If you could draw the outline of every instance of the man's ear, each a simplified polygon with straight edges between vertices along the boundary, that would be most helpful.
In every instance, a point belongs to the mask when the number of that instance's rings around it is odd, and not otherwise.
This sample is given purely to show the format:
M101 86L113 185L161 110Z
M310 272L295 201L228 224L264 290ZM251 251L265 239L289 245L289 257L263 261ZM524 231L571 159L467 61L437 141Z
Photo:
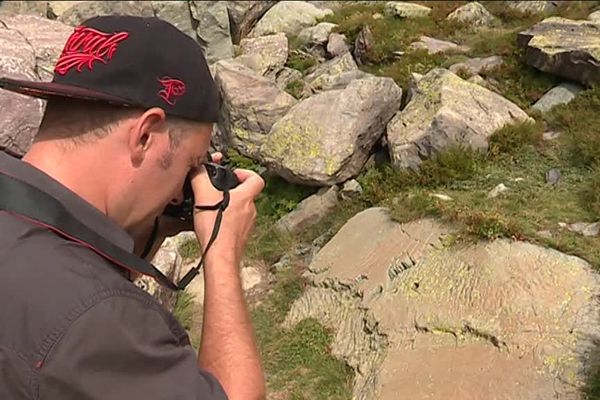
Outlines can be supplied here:
M138 166L144 159L148 151L152 146L157 144L158 134L167 134L166 117L164 110L158 107L154 107L145 111L145 112L134 120L130 126L128 142L129 149L133 165Z

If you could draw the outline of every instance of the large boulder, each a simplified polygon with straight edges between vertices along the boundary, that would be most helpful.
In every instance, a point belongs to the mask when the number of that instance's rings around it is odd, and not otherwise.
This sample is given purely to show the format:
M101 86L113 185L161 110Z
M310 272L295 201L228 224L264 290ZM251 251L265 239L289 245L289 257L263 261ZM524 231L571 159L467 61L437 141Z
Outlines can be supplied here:
M255 37L282 32L288 35L296 35L304 28L312 26L316 24L317 20L333 13L330 9L321 9L309 3L302 1L280 1L266 12L264 16L260 19L249 35Z
M32 15L17 15L11 18L2 19L2 21L8 29L18 32L26 39L33 49L36 59L36 72L43 81L50 81L53 76L54 65L60 55L69 36L73 31L72 27L57 21L53 21Z
M54 66L73 28L56 21L52 21L44 18L29 14L9 16L0 16L0 76L12 78L39 81L48 81L52 79ZM41 100L5 91L0 91L0 145L18 153L23 154L28 150L37 131L46 104Z
M353 398L359 400L492 399L581 399L587 373L595 361L592 354L600 337L599 312L600 278L585 260L550 249L519 241L500 240L450 247L453 229L429 218L404 224L395 223L386 209L376 208L364 211L353 217L313 259L308 271L309 286L302 296L294 302L283 324L289 328L305 318L314 318L333 331L332 354L343 360L355 370Z
M337 25L333 23L326 22L322 22L313 27L304 28L299 34L298 38L300 42L310 44L321 44L319 45L326 44L332 31Z
M277 1L252 1L245 0L241 1L227 1L227 6L229 14L231 32L233 43L238 44L240 40L248 35L258 21L271 7L277 3Z
M19 154L24 154L30 147L42 117L44 104L41 100L25 96L0 89L0 147L4 147ZM0 22L0 72L0 76L16 79L31 80L39 80L39 76L36 71L36 59L34 50L25 37L17 31L8 29Z
M357 175L367 160L374 145L382 136L387 122L399 108L402 91L391 78L370 77L353 81L344 90L332 90L318 94L303 101L290 110L288 114L275 123L260 151L261 158L270 169L291 182L317 186L325 186L341 183Z
M486 149L490 135L507 124L531 120L523 110L503 97L476 84L465 81L446 69L436 68L415 83L416 87L407 106L390 121L387 128L387 135L391 159L394 165L400 168L408 168L417 169L422 160L431 158L447 147L458 144L480 149Z
M600 83L600 22L584 20L571 20L559 17L551 17L518 34L518 45L525 49L525 60L527 64L544 71L590 86Z
M232 39L231 37L229 19L226 1L189 1L190 10L193 18L197 24L196 33L201 45L204 47L207 61L211 64L221 60L232 58L234 54Z
M600 24L600 10L593 12L588 16L588 19L595 22L599 22Z
M419 18L428 16L431 12L431 8L417 4L405 2L395 1L391 1L386 3L384 11L388 15L403 18Z
M257 158L259 149L269 133L274 123L284 116L298 101L277 87L275 83L242 65L227 61L222 61L216 64L215 80L219 88L222 100L219 125L227 144L232 146L243 154L253 158Z
M157 17L170 23L189 36L196 41L196 32L192 24L192 16L187 1L183 1L152 1L152 6Z
M351 54L347 52L342 55L314 67L309 72L305 78L306 83L315 91L331 89L341 82L346 85L352 80L360 78L364 73L358 69L358 67Z
M255 38L246 38L241 40L240 45L241 55L235 58L235 61L239 62L261 75L269 74L274 75L283 68L287 60L288 54L288 39L282 32L278 34L268 35Z
M29 14L34 15L41 17L46 17L48 13L48 1L30 1L16 0L14 1L0 1L0 13L7 15L25 14Z
M481 4L477 2L471 2L458 8L448 15L446 19L450 21L469 24L471 26L484 26L489 27L497 24L498 20Z
M507 1L505 2L509 9L518 11L525 14L540 14L547 15L553 13L561 1L529 1Z
M70 4L61 3L58 19L59 21L72 26L77 26L86 20L99 15L132 15L148 17L154 16L151 2L147 1L138 2L136 1L80 1L78 2L65 2ZM51 10L55 10L57 5L53 5Z

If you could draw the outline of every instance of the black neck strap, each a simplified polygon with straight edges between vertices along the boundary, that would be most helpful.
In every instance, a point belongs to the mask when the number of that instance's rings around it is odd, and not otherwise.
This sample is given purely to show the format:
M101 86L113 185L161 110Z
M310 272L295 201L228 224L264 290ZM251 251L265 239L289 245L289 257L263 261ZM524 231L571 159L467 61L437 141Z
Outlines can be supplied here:
M90 249L112 263L125 269L135 271L153 278L162 285L172 290L183 290L199 272L204 260L204 256L216 238L219 229L223 211L227 207L229 200L229 193L225 191L223 201L216 205L208 208L196 206L200 209L218 210L217 219L213 229L213 233L199 264L187 273L181 281L176 285L160 271L149 262L115 245L75 218L65 206L52 196L29 184L0 171L0 209L15 214L55 232ZM153 230L153 236L156 236L157 223Z

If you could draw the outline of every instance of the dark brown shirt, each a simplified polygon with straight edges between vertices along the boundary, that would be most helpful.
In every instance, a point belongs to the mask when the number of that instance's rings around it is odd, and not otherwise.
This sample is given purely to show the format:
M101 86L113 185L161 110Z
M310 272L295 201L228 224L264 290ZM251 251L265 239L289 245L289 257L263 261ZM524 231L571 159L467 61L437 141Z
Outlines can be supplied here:
M0 399L82 400L87 399L138 399L151 400L226 399L223 389L214 377L198 368L196 355L183 328L157 301L128 280L125 272L82 245L66 239L41 226L4 211L0 211ZM132 251L133 243L130 236L98 210L52 178L30 165L0 152L0 170L38 187L60 201L82 222L127 251Z

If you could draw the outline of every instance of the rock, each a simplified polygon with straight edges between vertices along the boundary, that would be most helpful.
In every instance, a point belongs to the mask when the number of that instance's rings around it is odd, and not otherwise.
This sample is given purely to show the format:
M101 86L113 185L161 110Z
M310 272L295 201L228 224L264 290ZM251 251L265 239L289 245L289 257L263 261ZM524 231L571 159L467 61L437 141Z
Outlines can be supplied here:
M383 133L387 122L399 108L402 92L391 78L369 77L351 82L345 89L327 91L306 99L291 109L289 113L275 123L260 151L263 162L273 171L291 182L319 186L331 185L347 181L357 175L367 160L371 150Z
M333 186L330 188L322 188L315 194L303 200L293 211L279 219L275 225L277 229L283 232L294 234L300 233L306 229L319 223L322 219L335 210L338 204L338 194L339 190L337 186Z
M117 1L82 1L74 4L68 8L64 7L60 16L58 16L58 21L62 22L68 25L77 26L86 20L99 15L131 15L149 17L155 16L151 2Z
M228 143L243 154L253 158L257 157L258 150L275 122L285 115L291 107L297 103L294 98L277 87L274 82L258 75L253 71L241 65L227 61L221 61L216 64L216 71L215 80L220 90L222 101L219 125Z
M353 199L358 197L364 192L359 182L354 179L352 179L346 182L345 182L340 193L342 199L345 200Z
M196 32L200 42L204 48L207 61L211 64L221 60L232 58L234 54L233 49L233 45L230 33L229 19L226 1L199 1L191 0L189 3L191 14L197 25Z
M18 15L11 18L1 20L9 29L20 33L33 48L36 59L36 72L42 81L52 81L54 66L58 59L69 36L73 32L73 28L62 23L31 15Z
M351 54L350 53L346 53L341 56L330 60L322 64L315 66L305 78L306 83L314 90L322 90L324 85L331 87L331 82L332 82L338 79L345 73L358 71L358 67Z
M376 20L383 19L384 17L384 15L380 13L374 13L372 16L373 19Z
M600 232L600 222L591 223L583 222L577 222L570 224L563 223L559 223L559 227L560 226L567 229L572 232L580 234L584 236L589 237L597 236Z
M359 65L366 64L367 58L373 47L374 38L372 33L368 25L365 25L361 30L357 36L355 40L354 48L353 53L354 57Z
M480 85L481 86L486 87L486 82L484 78L477 74L470 77L467 81L468 82Z
M299 34L298 38L301 42L311 44L326 44L333 28L337 27L337 24L326 22L322 22L313 27L304 28Z
M449 21L464 23L477 27L482 26L488 27L496 25L498 23L498 19L493 16L483 5L477 2L471 2L458 8L448 15L446 19Z
M488 199L496 198L498 196L502 193L508 190L508 189L504 184L500 183L489 192L487 196Z
M549 230L543 230L536 232L538 235L546 239L552 239L553 237L553 233Z
M600 10L599 10L592 13L588 16L588 19L595 22L599 22L600 24Z
M0 14L10 15L14 15L29 14L45 18L48 12L48 2L44 1L0 1Z
M65 12L74 6L80 3L84 3L84 1L48 1L47 4L47 16L51 18L53 19L57 19L62 16ZM46 15L42 16L46 17Z
M248 291L258 285L263 281L263 277L261 272L258 268L254 267L246 267L241 269L242 287L244 291Z
M432 38L427 36L421 36L419 41L411 43L409 47L410 50L427 50L428 54L449 53L449 52L456 53L465 53L470 51L470 48L467 46L459 45L455 43Z
M554 140L558 138L561 134L561 132L553 131L546 131L548 132L544 132L542 135L543 140L548 141Z
M581 20L576 21L558 17L551 17L518 34L517 40L519 46L525 49L524 59L526 63L545 72L554 74L580 83L587 87L600 83L600 22Z
M468 59L467 61L454 64L449 68L450 71L456 74L460 71L463 70L467 72L471 75L476 75L488 70L490 70L502 65L503 63L502 57L498 56L489 56L491 57L480 58L476 58Z
M177 281L188 270L182 271L183 259L179 252L179 246L183 241L190 240L190 232L184 232L184 233L174 237L167 238L163 243L151 261L154 266L172 281ZM173 311L177 296L177 292L171 290L162 286L155 280L148 276L143 275L135 279L134 283L154 297L169 311ZM192 232L192 240L197 240Z
M416 4L404 2L396 1L391 1L386 3L384 11L386 15L404 18L417 18L424 17L428 16L431 12L431 8Z
M451 201L455 200L451 197L447 195L438 193L434 193L430 194L430 197L433 197L443 201Z
M41 121L45 103L41 100L0 89L0 148L4 147L18 154L23 154L28 151ZM0 76L16 79L31 80L40 80L36 70L36 59L34 50L25 37L17 31L6 28L2 21L7 20L0 15L0 66Z
M288 40L284 33L264 36L256 38L250 38L242 39L240 43L241 55L234 60L239 62L261 75L265 75L269 73L275 74L284 67L288 56Z
M563 83L553 88L549 91L532 106L532 109L544 113L550 111L555 105L566 104L573 100L577 95L577 94L584 89L580 85L567 83Z
M428 73L416 83L417 89L408 105L391 120L387 128L387 137L390 149L391 160L396 167L417 169L423 159L429 159L442 150L451 145L459 144L478 149L487 149L489 136L497 130L508 124L526 121L533 121L523 110L503 97L480 86L463 80L448 70L437 68Z
M350 49L346 42L346 36L338 33L331 33L329 36L327 45L326 49L328 54L333 58L340 56L350 51Z
M588 356L594 351L600 331L597 321L600 278L585 260L526 242L503 240L449 247L448 241L453 235L452 229L433 220L425 219L403 224L395 223L385 209L369 209L353 217L314 258L306 275L310 284L301 297L293 303L283 325L289 329L305 318L314 318L332 331L331 353L355 370L352 398L389 400L462 399L581 399L581 391L588 379L586 373L594 361Z
M317 20L333 13L330 9L320 9L311 4L304 1L280 1L266 12L251 32L250 36L255 37L282 32L288 35L296 35L304 28L312 26L316 24Z
M170 23L195 40L197 39L195 30L192 24L192 18L189 5L187 1L152 1L151 3L156 17L161 19Z
M561 173L560 170L556 169L552 169L546 172L546 182L553 185L556 185L559 181L561 177Z
M525 14L541 14L548 15L553 13L557 6L560 1L506 1L505 4L510 8Z
M295 69L284 67L279 71L276 75L275 81L278 88L285 90L288 85L292 82L297 81L302 81L302 73Z
M229 15L231 34L233 43L239 43L241 39L247 36L258 21L271 7L277 3L276 1L227 1L227 6Z

